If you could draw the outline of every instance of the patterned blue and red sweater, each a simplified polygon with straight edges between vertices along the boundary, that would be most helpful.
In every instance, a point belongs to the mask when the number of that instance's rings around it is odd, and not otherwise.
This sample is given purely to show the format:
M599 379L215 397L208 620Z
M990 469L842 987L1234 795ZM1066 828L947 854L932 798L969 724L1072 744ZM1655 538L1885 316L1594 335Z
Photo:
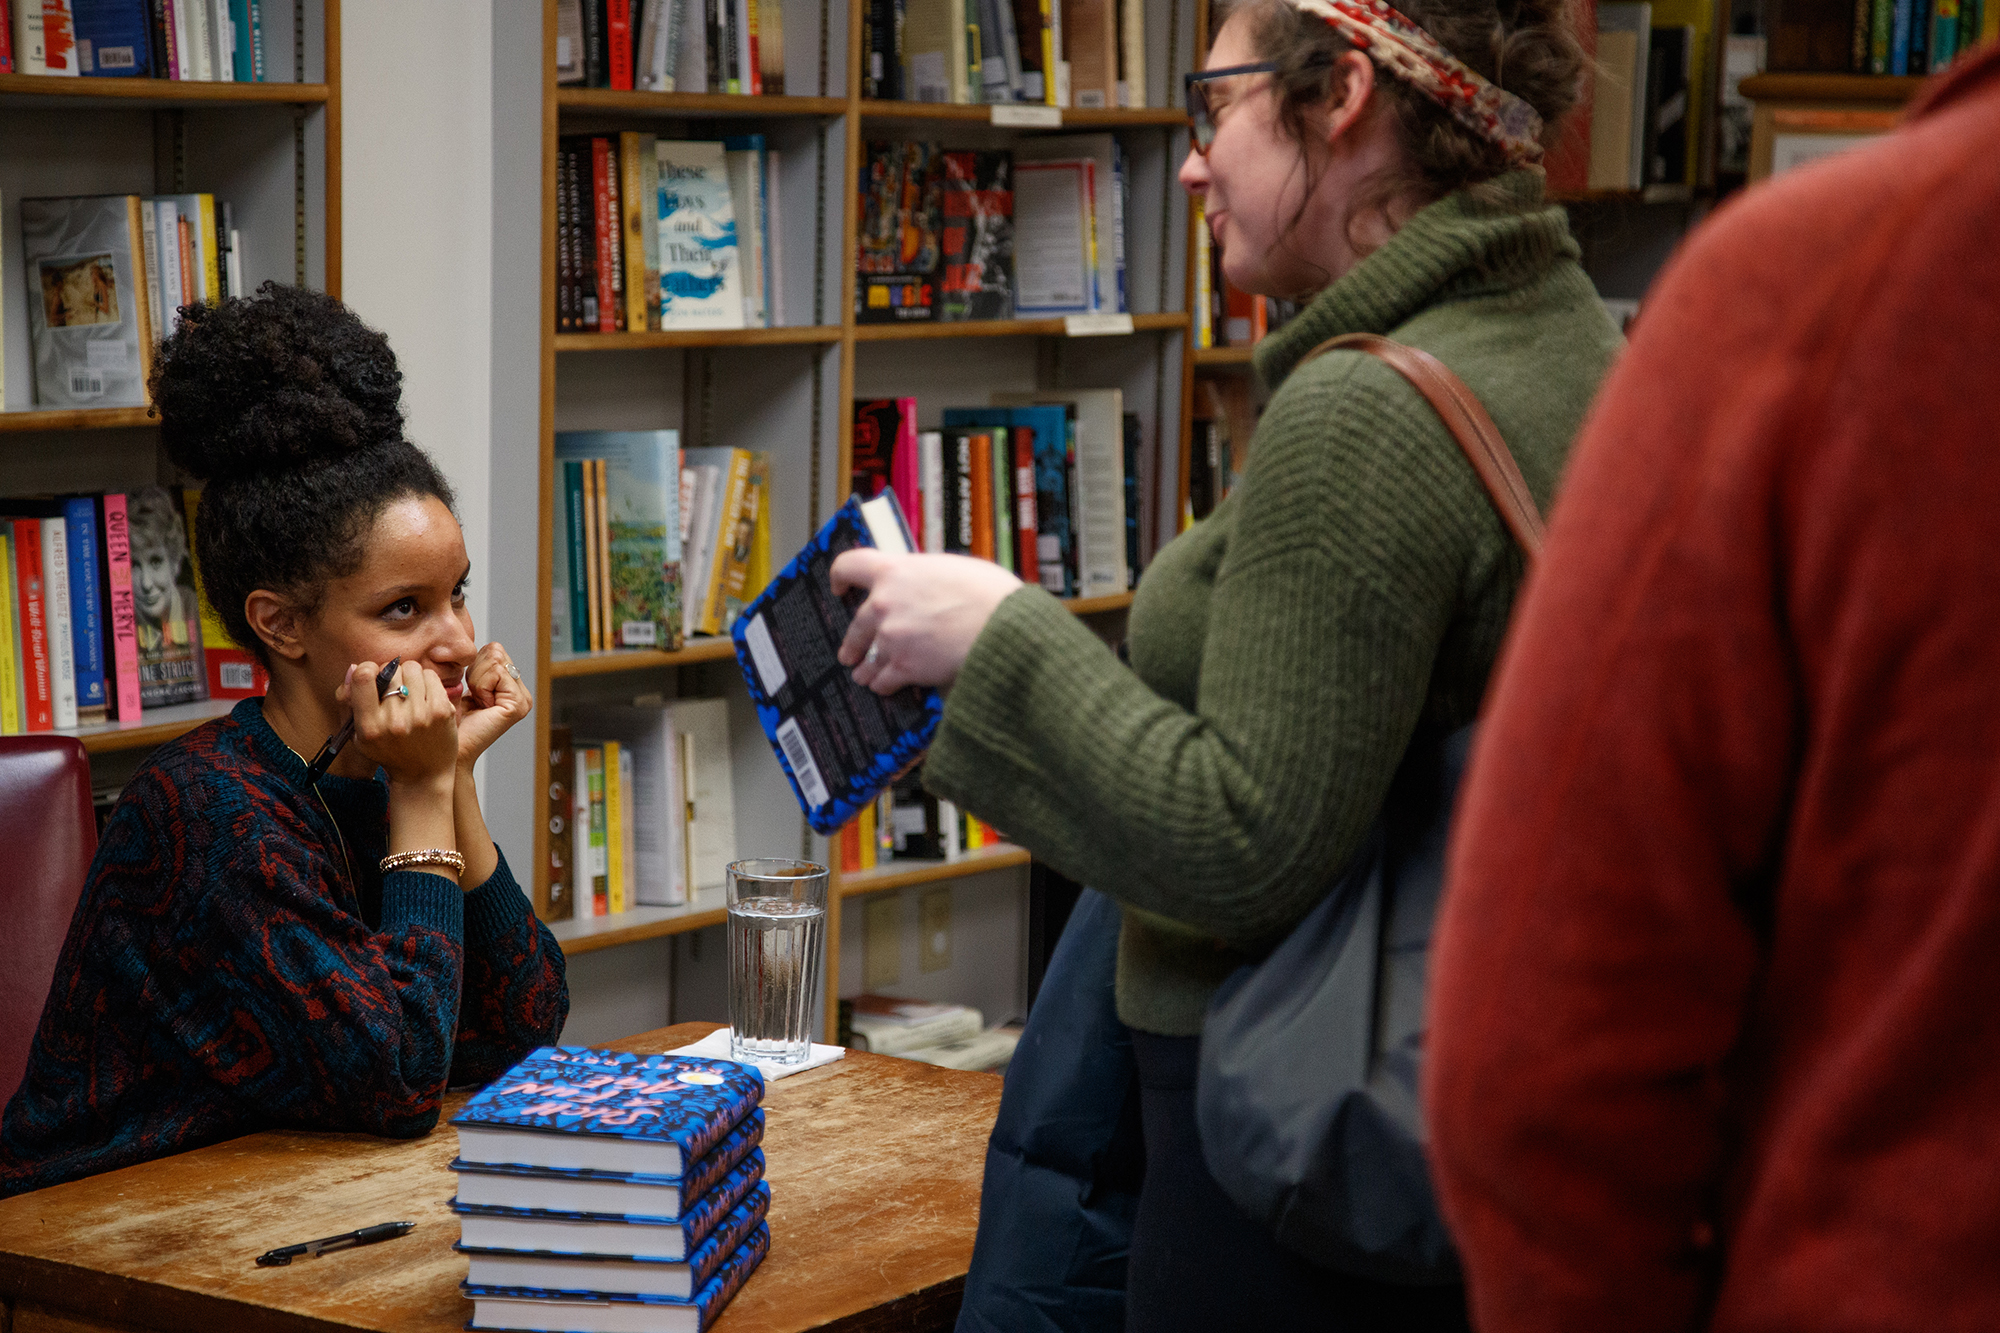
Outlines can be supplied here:
M563 954L502 861L490 880L468 892L432 873L377 871L387 843L387 786L381 781L324 777L315 796L303 761L277 738L255 699L159 750L127 785L109 820L64 947L22 1084L0 1115L0 1198L269 1128L288 1127L419 1137L435 1126L446 1085L490 1081L534 1047L556 1042L569 1009Z

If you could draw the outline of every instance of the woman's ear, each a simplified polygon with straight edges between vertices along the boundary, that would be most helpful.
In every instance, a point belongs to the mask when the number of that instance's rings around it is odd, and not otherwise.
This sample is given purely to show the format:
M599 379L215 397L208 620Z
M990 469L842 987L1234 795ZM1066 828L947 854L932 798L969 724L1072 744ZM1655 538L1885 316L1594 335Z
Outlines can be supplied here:
M258 589L248 594L245 604L245 614L251 629L269 650L292 661L300 660L305 652L296 611L286 599L268 590Z
M1324 138L1328 146L1352 128L1367 111L1376 88L1376 71L1373 61L1362 52L1350 50L1338 57L1329 78L1330 96L1325 104Z

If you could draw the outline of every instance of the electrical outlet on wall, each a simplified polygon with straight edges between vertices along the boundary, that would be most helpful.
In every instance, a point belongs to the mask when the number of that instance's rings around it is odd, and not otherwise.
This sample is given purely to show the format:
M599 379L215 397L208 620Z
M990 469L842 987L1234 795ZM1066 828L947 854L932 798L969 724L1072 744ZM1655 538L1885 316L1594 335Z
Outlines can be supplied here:
M888 893L868 899L864 905L864 985L869 992L881 993L892 988L901 980L901 936L902 894Z
M921 971L928 973L947 969L951 964L951 889L947 886L938 886L925 891L919 899L919 906Z

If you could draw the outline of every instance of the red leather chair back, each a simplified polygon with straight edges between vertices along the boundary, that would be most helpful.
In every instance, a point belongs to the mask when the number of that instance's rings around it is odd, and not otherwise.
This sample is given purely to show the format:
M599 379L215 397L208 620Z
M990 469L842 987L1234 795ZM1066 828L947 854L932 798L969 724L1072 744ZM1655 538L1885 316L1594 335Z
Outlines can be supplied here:
M97 843L88 760L82 744L74 738L41 735L0 737L0 916L4 916L9 958L0 971L0 1102L11 1097L23 1078L32 1041Z

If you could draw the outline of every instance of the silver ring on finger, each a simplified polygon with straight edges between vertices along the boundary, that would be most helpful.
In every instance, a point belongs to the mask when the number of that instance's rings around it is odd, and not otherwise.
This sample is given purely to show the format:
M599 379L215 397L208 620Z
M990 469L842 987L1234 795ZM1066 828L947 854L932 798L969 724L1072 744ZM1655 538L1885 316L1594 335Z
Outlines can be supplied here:
M521 681L522 677L518 667L510 662L505 664L505 670L510 677L517 682Z
M402 699L408 699L410 692L406 683L401 683L393 690L387 692L383 698L393 697Z
M871 644L865 656L864 662L871 667L878 666L880 659L880 646L879 641Z

